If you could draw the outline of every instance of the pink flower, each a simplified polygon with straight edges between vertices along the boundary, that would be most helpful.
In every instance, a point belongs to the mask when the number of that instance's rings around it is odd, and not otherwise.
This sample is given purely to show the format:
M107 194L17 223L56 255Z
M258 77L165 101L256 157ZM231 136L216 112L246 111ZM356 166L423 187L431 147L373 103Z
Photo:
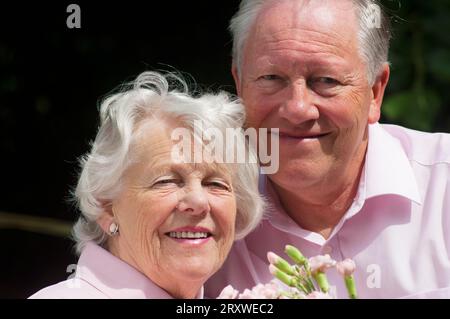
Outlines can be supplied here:
M350 276L352 275L356 268L355 262L352 260L348 258L343 261L337 263L336 268L339 273L343 276L345 277Z
M254 287L250 290L251 289L246 289L241 293L239 295L239 291L235 290L231 285L226 286L217 298L218 299L277 299L281 297L281 290L274 279L272 281L266 284L259 284Z
M239 295L238 299L275 299L279 298L280 294L280 290L278 286L273 279L272 281L264 285L263 284L259 284L252 288L252 290L246 289L245 288L244 292Z
M223 289L217 298L218 299L236 299L239 293L239 291L235 290L230 284Z
M327 293L325 293L318 291L313 291L304 298L309 299L333 299L333 297Z
M314 274L318 272L324 272L329 268L333 267L336 265L336 261L331 258L330 255L326 254L327 255L320 255L313 257L309 259L309 263L311 271Z
M247 289L246 289L240 294L239 295L238 299L257 299L257 298L253 293L251 290Z
M266 284L261 288L263 289L258 289L257 292L262 298L263 299L275 299L279 297L280 295L280 287L276 284L275 280L272 280L272 281Z
M275 265L278 261L280 257L274 253L272 252L268 252L267 254L267 258L270 263L271 264Z

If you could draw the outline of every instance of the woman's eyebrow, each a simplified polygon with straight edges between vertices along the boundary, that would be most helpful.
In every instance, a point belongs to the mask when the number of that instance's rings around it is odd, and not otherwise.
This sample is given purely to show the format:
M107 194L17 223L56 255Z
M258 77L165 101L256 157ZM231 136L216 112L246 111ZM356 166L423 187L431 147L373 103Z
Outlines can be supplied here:
M188 163L170 163L151 165L147 168L148 176L157 176L166 174L171 173L176 173L182 175L188 175L194 172L200 172L206 176L204 177L215 177L227 179L230 179L230 171L226 165L214 163L215 164L203 162L194 164Z
M146 170L146 173L147 177L152 177L161 175L169 173L171 171L170 166L171 165L164 164L163 165L159 165L153 166L155 165L149 165Z
M231 178L230 167L226 165L222 164L206 164L202 167L202 171L205 173L206 177L213 178L221 178L231 182Z
M169 173L174 172L182 174L187 174L195 170L193 164L186 164L180 163L182 164L170 163L163 163L165 164L150 165L148 168L152 175L160 175Z

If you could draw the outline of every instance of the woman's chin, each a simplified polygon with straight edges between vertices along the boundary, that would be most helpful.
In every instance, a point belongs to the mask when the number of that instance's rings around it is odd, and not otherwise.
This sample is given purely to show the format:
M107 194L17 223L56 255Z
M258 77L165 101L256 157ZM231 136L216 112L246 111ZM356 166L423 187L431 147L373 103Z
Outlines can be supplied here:
M177 261L177 265L172 268L176 268L177 276L183 277L183 280L190 281L202 281L202 283L209 279L209 277L217 271L218 266L212 263L216 259L212 257L196 257L192 256L188 258L179 258Z
M211 237L206 243L199 245L192 245L188 243L174 241L170 239L166 244L162 246L163 254L168 257L166 265L174 273L183 278L182 280L195 281L202 281L204 282L217 271L222 263L224 258L221 253L220 245Z

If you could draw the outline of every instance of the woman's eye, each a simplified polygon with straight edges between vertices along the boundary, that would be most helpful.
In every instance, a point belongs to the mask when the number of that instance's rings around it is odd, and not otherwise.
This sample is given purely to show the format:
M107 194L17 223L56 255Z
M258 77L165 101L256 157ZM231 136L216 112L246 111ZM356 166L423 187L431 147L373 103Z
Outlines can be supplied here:
M230 187L226 184L223 182L212 181L210 182L206 182L205 185L209 187L221 189L225 190L230 191Z
M179 184L180 182L180 180L174 179L164 179L157 181L152 185L157 186L163 186L175 184Z

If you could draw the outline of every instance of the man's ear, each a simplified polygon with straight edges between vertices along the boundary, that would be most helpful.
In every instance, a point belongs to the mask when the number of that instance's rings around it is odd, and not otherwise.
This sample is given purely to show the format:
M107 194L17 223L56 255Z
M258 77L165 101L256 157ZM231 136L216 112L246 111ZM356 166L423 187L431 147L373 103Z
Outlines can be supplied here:
M239 73L236 65L233 61L232 66L232 74L234 79L236 90L238 96L241 96L241 82L239 77Z
M96 221L97 223L102 229L105 233L110 233L109 228L111 224L115 221L114 219L114 215L112 209L112 203L105 203L101 206L103 206L103 211L99 218Z
M380 118L381 114L381 107L383 100L385 89L387 85L389 79L390 73L390 68L388 63L385 63L382 70L377 77L371 89L372 91L372 98L370 106L369 113L368 123L371 124L378 122Z

